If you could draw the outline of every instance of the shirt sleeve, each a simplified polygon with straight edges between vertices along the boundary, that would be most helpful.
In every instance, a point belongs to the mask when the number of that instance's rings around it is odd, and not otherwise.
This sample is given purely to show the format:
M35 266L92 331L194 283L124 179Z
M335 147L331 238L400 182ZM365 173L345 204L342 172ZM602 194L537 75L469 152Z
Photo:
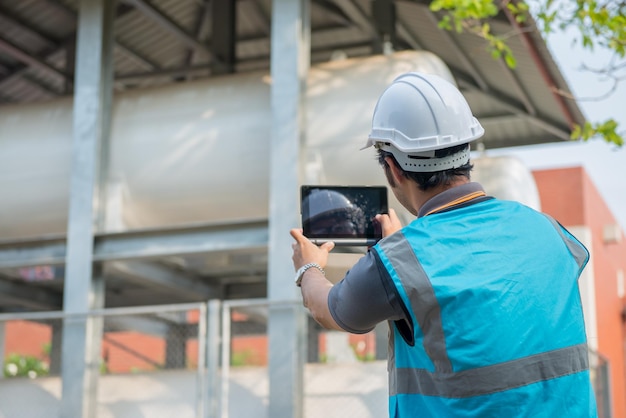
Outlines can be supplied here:
M357 334L368 333L380 322L391 320L399 320L404 318L404 313L399 296L389 285L385 285L384 281L389 280L387 276L381 273L380 268L371 250L359 260L348 272L344 278L331 289L328 298L328 304L331 315L337 324L346 331Z

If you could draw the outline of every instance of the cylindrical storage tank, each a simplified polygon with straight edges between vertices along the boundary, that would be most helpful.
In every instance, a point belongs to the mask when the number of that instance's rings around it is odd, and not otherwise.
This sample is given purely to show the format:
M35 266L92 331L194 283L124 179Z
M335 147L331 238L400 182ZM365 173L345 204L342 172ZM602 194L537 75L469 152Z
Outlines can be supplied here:
M471 175L473 180L482 184L487 194L503 200L513 200L537 210L541 209L539 193L533 176L531 172L521 160L513 156L490 156L482 155L477 157L473 157L472 161L474 168Z
M267 217L270 131L270 82L266 73L247 73L118 93L114 97L109 159L106 163L107 173L106 230L111 231L199 222L232 221ZM372 112L380 92L398 75L411 70L438 74L454 82L449 70L436 55L423 51L408 51L389 55L330 62L311 68L308 79L306 144L307 175L303 182L352 185L387 184L372 149L361 151L370 129ZM0 240L66 232L72 139L72 99L66 98L50 102L2 107L0 114L0 191L3 203L0 207Z

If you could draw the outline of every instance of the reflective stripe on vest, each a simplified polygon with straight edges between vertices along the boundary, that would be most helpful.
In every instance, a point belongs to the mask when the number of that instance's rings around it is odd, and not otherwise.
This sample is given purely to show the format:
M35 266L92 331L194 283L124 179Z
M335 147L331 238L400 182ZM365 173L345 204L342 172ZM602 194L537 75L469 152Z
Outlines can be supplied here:
M423 369L400 368L395 370L396 376L395 387L390 388L390 395L403 394L417 394L450 398L460 398L490 394L576 373L588 369L587 344L580 344L503 363L458 372L446 373L432 373Z
M434 373L424 369L410 368L396 368L394 363L390 365L390 395L405 394L418 394L451 398L459 398L489 394L575 373L588 369L588 353L586 344L580 344L492 365L457 372L453 372L447 352L440 308L432 285L410 245L402 233L397 233L380 242L379 245L392 265L398 277L407 285L405 289L417 322L423 333L423 347L436 368ZM582 255L575 245L567 243L580 265L582 261ZM563 237L563 232L557 228Z

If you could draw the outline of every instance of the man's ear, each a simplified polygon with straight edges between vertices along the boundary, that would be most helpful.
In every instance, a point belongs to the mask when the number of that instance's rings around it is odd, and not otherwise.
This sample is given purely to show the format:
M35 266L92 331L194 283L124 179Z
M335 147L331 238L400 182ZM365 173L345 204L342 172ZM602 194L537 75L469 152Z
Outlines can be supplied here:
M389 171L395 184L397 184L401 183L406 179L402 171L397 165L397 164L393 158L389 156L385 157L385 159L389 168Z

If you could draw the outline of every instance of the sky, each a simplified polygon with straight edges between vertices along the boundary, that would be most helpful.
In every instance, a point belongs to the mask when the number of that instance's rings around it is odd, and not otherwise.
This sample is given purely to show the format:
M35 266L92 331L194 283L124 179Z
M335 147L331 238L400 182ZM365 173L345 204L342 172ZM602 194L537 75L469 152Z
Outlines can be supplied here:
M626 230L626 159L626 144L620 149L601 140L593 139L587 142L566 142L550 145L543 145L509 148L489 151L487 155L510 155L518 157L530 170L579 166L583 166L606 202L613 215L621 226L623 231ZM554 34L548 38L548 46L575 96L579 98L578 105L589 122L599 122L611 118L618 122L618 132L626 138L626 77L618 86L617 90L607 98L600 100L580 100L584 98L597 98L610 90L613 83L580 68L583 62L594 68L602 68L611 57L607 51L596 50L590 52L576 45L572 46L573 32Z

